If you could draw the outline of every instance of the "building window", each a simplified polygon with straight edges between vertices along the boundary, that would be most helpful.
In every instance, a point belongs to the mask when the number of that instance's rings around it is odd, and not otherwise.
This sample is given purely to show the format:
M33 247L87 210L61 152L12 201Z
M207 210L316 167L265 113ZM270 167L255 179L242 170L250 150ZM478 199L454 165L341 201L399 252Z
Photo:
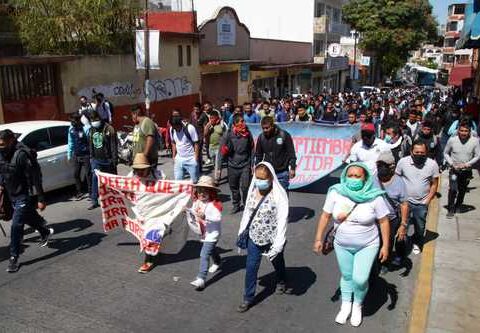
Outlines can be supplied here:
M341 10L337 8L333 8L332 10L333 14L332 17L333 15L333 22L336 23L340 23L341 19Z
M314 46L315 56L324 56L325 50L325 44L324 40L320 40L316 39L315 41L314 39Z
M465 14L465 5L464 5L459 4L454 6L454 15L461 15Z
M181 67L183 66L183 49L182 45L178 45L178 66Z
M447 63L452 64L454 61L454 55L452 54L444 54L443 57L443 63Z
M317 1L315 4L316 4L315 13L315 17L320 17L324 15L325 15L325 4Z
M187 45L186 48L187 65L187 66L191 66L192 65L191 52L191 46L189 45Z
M449 32L453 31L456 32L458 27L458 22L456 21L452 21L447 23L446 31Z
M455 47L456 43L456 40L457 42L458 38L446 38L444 41L444 47Z

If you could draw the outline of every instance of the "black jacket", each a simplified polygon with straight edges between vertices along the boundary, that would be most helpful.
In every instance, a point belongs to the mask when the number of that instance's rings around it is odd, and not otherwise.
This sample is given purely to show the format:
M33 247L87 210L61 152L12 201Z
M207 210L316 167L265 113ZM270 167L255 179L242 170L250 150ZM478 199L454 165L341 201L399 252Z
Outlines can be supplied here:
M34 156L29 156L28 149L23 143L17 143L15 147L15 152L9 156L4 156L0 153L0 182L5 188L9 196L12 201L21 200L34 195L34 189L40 202L44 202L44 193L42 183L42 174L38 162L30 160Z
M255 156L255 163L257 164L263 160L272 164L276 173L284 172L289 170L289 166L293 171L296 167L296 157L295 150L292 138L289 133L275 126L275 131L271 138L266 138L263 133L258 137Z
M231 129L227 133L224 144L228 147L228 155L226 156L228 160L228 167L239 169L247 166L251 166L253 154L254 140L250 132L248 137L246 137L235 135Z
M98 128L91 127L89 131L89 145L90 157L97 160L110 161L116 166L118 160L117 141L117 137L116 133L114 129L110 124L104 123L102 127Z

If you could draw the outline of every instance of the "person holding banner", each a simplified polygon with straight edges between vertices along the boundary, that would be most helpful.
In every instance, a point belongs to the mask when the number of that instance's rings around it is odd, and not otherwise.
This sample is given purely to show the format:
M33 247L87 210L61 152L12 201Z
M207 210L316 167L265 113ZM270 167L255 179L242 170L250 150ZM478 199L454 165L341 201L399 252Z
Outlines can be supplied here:
M146 155L142 153L137 153L134 158L132 166L132 171L126 177L138 177L143 179L150 180L167 179L164 173L155 167L151 165ZM138 270L139 273L147 273L153 269L154 265L154 260L155 256L146 253L144 262Z
M200 261L199 272L195 280L190 283L197 290L201 290L205 288L205 282L208 272L215 273L220 268L221 258L216 249L216 245L221 234L222 204L218 199L217 193L221 190L215 186L215 182L213 178L209 176L201 176L195 187L195 198L191 210L195 216L195 219L200 226L201 234L202 247L200 255ZM210 256L213 260L213 264L208 268Z
M276 290L279 295L288 292L286 285L286 273L284 257L284 247L286 243L286 235L289 206L287 193L279 181L271 164L267 162L262 162L255 167L254 179L250 185L246 205L238 233L240 238L246 233L246 242L247 252L244 299L237 311L242 313L246 311L253 305L257 281L258 272L262 256L266 256L273 264L277 277Z
M365 164L361 163L351 163L342 172L340 183L330 187L317 228L313 249L317 254L321 252L326 253L325 248L327 244L324 239L325 230L332 217L334 222L334 247L341 275L340 286L342 297L342 303L341 308L335 319L338 324L345 324L351 314L350 322L352 326L357 327L362 323L362 304L368 291L368 281L372 266L378 256L383 264L388 258L390 235L390 227L388 217L390 211L384 198L385 191L374 187L374 177ZM377 224L377 220L381 231L381 244Z
M291 135L274 124L274 119L268 116L261 119L262 134L260 134L257 140L255 156L255 163L258 163L262 161L269 162L273 167L276 177L285 190L288 191L290 180L295 177L296 165L296 156L293 141Z

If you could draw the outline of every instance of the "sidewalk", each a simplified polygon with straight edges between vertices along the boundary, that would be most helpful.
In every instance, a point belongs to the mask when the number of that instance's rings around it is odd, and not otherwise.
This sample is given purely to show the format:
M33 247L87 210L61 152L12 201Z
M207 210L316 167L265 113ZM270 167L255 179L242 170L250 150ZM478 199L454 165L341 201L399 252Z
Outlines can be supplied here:
M480 213L480 179L478 170L474 170L474 177L469 185L470 191L466 194L465 202L472 210L465 213L457 213L453 219L446 219L446 210L448 187L448 170L443 173L441 183L438 220L437 229L438 237L434 242L434 257L433 264L430 270L431 277L431 296L425 331L430 333L451 332L480 332Z

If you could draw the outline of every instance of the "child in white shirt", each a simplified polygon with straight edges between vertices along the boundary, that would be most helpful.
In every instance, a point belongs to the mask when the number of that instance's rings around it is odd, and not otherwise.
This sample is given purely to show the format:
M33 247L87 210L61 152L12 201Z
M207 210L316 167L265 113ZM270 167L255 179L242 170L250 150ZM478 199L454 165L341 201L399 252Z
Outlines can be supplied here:
M217 243L221 233L221 223L222 205L217 196L219 188L215 187L215 183L213 178L209 176L202 176L194 186L195 190L195 198L192 206L192 210L200 227L201 233L201 240L203 244L200 255L200 263L199 272L196 279L190 283L198 290L202 290L205 286L205 282L208 272L215 273L219 268L221 260L216 248ZM213 264L208 269L210 256L213 260Z

